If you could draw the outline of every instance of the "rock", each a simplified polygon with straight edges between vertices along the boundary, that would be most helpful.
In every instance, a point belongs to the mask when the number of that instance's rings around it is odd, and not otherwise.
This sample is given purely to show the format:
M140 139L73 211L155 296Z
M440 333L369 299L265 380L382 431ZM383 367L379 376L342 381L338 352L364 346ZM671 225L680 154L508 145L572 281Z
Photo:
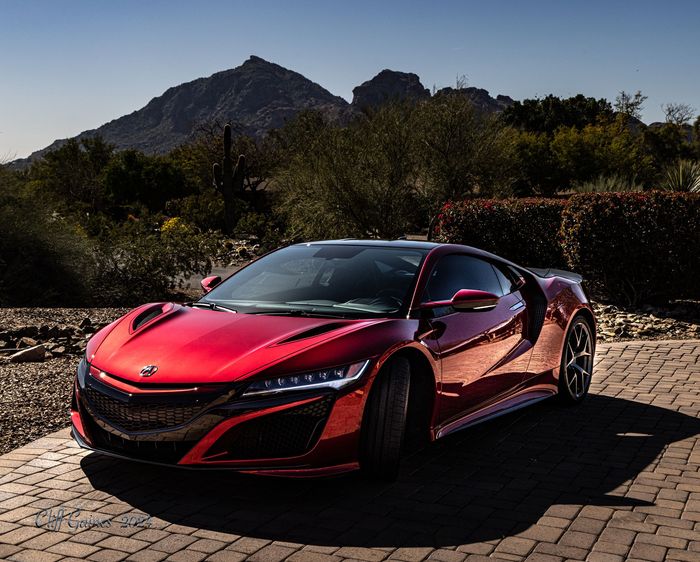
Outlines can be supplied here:
M55 355L62 355L66 354L66 347L62 346L56 346L51 349L52 354Z
M385 69L371 79L354 88L352 104L353 108L360 110L367 108L375 108L389 101L410 99L414 100L430 98L430 91L422 85L417 74L394 71Z
M464 95L469 99L478 110L487 113L494 113L502 111L514 103L512 99L507 96L497 96L497 98L491 97L488 91L484 89L474 87L454 88L449 87L440 89L436 92L435 96L446 95L452 95L456 93Z
M85 331L85 329L91 326L92 326L92 322L90 318L89 317L85 317L79 324L79 328Z
M22 337L17 341L16 348L32 347L37 346L38 342L38 341L30 337Z
M9 360L14 363L29 362L43 362L45 358L45 348L41 345L35 345L35 346L22 350L10 356Z
M15 330L15 334L20 337L28 337L33 338L39 335L39 329L37 326L29 325L24 325L26 326L21 326Z

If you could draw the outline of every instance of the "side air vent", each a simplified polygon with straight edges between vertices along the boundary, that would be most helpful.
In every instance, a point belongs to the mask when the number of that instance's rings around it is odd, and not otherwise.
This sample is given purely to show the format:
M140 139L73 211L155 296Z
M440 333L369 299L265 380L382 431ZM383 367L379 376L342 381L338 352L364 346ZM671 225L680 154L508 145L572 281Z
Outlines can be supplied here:
M346 326L346 323L331 323L318 326L295 334L277 343L276 345L280 345L316 336L336 330Z

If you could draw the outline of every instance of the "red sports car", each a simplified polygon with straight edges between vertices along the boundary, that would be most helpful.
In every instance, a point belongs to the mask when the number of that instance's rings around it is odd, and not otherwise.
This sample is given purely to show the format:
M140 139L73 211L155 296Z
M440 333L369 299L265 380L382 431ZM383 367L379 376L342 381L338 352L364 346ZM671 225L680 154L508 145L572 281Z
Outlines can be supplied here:
M196 302L145 304L99 331L90 341L76 376L71 411L73 436L81 446L124 458L189 467L213 467L268 474L299 476L330 474L361 468L374 478L395 478L402 450L445 436L451 432L555 395L572 404L585 398L590 384L595 346L595 320L578 276L564 271L527 269L476 248L427 242L342 240L297 244L267 254L224 280L214 276L201 282L206 294Z

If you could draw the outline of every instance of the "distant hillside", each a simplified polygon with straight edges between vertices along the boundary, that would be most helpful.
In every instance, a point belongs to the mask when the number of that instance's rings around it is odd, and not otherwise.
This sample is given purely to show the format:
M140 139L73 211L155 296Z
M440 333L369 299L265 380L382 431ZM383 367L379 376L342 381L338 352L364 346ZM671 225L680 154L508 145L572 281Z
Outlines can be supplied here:
M283 125L285 121L305 109L323 110L333 119L345 121L368 107L376 106L390 99L418 99L430 97L430 91L423 86L416 74L385 70L353 90L353 102L349 103L298 73L253 55L240 66L170 88L138 110L109 122L96 129L85 131L75 138L99 135L119 149L133 148L148 153L163 154L188 140L199 124L213 121L238 123L245 133L258 137ZM485 89L467 88L464 92L484 111L499 111L513 101L506 96L491 97ZM20 166L24 165L66 142L63 138L15 163Z

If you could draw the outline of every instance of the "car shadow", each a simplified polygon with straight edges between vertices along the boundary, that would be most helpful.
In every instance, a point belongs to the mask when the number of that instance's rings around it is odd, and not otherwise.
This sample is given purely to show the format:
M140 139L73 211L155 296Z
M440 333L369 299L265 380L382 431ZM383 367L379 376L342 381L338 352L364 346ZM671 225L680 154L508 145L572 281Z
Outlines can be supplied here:
M322 479L282 479L216 471L192 471L128 462L91 453L80 463L92 486L162 520L205 529L273 540L333 546L445 546L499 539L522 531L536 523L552 505L651 506L643 494L629 489L630 482L657 458L668 444L700 433L700 420L674 411L613 397L591 394L583 404L568 409L551 400L449 436L406 458L398 482L386 484L371 483L358 474Z

